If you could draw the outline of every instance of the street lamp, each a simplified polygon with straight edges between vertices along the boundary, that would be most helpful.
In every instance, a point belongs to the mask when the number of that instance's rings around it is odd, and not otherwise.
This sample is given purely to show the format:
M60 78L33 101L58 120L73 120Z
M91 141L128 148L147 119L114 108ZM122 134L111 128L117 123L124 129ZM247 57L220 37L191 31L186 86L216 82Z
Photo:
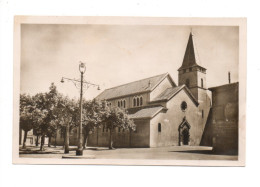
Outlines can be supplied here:
M81 61L79 65L79 69L81 76L80 81L75 79L73 79L62 77L61 82L62 83L64 83L64 79L68 80L73 82L76 87L77 87L77 83L80 83L80 105L79 103L80 111L80 117L79 132L78 143L78 147L76 151L76 155L78 156L82 156L83 154L83 149L82 132L82 104L83 88L83 84L87 85L87 89L90 85L91 86L99 87L96 89L100 90L100 89L99 85L94 84L89 82L84 81L83 76L86 70L86 67L84 63L82 62Z

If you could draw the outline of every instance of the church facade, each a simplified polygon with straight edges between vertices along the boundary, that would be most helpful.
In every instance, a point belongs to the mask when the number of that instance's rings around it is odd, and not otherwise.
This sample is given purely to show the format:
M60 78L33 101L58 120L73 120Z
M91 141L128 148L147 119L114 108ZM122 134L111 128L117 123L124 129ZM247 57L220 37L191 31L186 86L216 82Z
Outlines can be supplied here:
M101 100L106 100L111 107L116 106L121 108L127 110L130 118L133 119L136 126L136 131L130 131L116 128L114 132L114 147L154 147L184 145L200 145L201 140L211 105L210 99L207 93L206 76L206 68L201 66L199 60L197 52L194 44L192 32L189 37L183 61L181 66L178 70L178 86L167 72L166 73L104 90L96 99ZM109 142L109 130L104 127L98 128L89 135L87 146L108 146Z

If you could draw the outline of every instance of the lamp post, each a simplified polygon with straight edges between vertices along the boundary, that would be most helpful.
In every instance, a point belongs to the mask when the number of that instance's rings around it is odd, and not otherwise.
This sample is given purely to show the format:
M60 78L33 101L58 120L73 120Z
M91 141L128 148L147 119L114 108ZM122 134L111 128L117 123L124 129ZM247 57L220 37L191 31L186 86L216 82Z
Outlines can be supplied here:
M77 83L80 83L80 101L79 105L80 111L80 118L78 135L78 147L76 151L76 155L78 156L82 156L83 155L83 151L82 130L82 103L83 89L84 85L83 84L87 85L87 89L90 86L97 86L99 91L100 89L99 85L94 84L89 82L84 81L84 80L83 76L86 70L86 67L84 63L82 62L80 62L79 69L81 76L80 81L75 79L73 79L62 77L61 83L64 83L64 79L68 80L73 82L76 87L77 87Z

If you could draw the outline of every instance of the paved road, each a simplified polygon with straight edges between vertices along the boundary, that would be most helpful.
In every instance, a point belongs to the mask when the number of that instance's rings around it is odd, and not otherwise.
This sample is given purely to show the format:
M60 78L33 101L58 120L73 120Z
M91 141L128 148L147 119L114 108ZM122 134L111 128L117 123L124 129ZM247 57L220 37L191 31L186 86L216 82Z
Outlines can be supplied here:
M87 150L84 150L84 155L93 155L97 159L142 159L171 160L237 160L239 156L229 155L220 155L212 154L211 147L191 146L171 146L173 147L150 148L119 148L114 150L110 150L107 148L102 148L88 147ZM22 154L27 152L20 151L20 157L27 158L54 158L61 159L63 155L63 150L61 146L56 148L47 148L46 151L48 154L45 153L41 154ZM75 146L73 151L70 151L69 155L75 155Z

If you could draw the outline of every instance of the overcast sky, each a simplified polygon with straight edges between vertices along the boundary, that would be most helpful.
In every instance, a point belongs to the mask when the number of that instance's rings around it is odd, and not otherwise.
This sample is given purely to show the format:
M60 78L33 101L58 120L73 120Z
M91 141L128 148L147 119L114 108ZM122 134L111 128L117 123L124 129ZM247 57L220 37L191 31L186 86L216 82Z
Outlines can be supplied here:
M178 73L177 69L181 66L191 27L189 26L149 26L111 25L54 25L24 24L21 28L21 93L35 94L39 92L46 92L53 81L60 92L71 97L79 98L79 90L70 82L60 83L61 77L75 78L79 78L80 74L78 69L79 61L86 62L86 67L85 80L100 85L102 91L97 91L96 88L90 87L84 94L84 98L91 99L105 89L133 81L168 72L172 77L176 84L178 84ZM201 65L207 69L207 87L217 86L228 83L228 71L231 71L231 78L233 83L238 81L239 38L238 27L204 27L192 26L192 28Z

